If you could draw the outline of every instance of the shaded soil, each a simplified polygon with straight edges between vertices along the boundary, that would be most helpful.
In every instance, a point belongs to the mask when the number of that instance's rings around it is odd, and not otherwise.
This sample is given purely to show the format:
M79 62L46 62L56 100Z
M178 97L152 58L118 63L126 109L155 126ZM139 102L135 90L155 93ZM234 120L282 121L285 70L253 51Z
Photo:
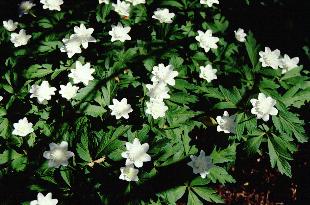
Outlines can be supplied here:
M238 183L224 186L219 185L217 188L218 192L223 196L227 205L302 205L306 205L310 204L310 165L309 161L310 157L310 144L308 143L299 147L300 150L295 157L295 161L292 162L292 169L293 175L292 179L282 175L270 167L268 156L249 159L245 156L240 158L237 162L236 166L232 167L231 173L236 179Z

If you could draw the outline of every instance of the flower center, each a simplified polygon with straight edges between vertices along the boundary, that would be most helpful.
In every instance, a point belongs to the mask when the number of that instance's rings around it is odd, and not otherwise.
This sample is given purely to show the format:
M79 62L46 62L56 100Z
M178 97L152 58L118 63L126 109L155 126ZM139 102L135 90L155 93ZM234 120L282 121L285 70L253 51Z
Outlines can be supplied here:
M193 164L195 168L196 167L198 169L200 169L205 166L205 161L203 159L199 158L197 158L194 162Z
M127 166L124 170L124 175L128 177L130 179L132 179L134 177L134 173L132 169L131 168L127 168Z
M51 155L53 160L58 161L64 161L65 159L65 154L63 150L59 149L56 149L52 151Z
M20 6L20 7L23 11L27 11L31 9L32 7L32 5L28 2L22 2Z
M265 55L264 58L265 62L269 65L275 65L277 60L276 56L272 53Z
M270 102L268 101L260 102L259 100L257 107L258 107L258 111L264 114L268 114L270 111L271 107L272 107Z
M136 161L140 159L144 154L145 153L143 149L138 148L138 149L135 150L130 152L129 155L130 156L128 156L131 161Z

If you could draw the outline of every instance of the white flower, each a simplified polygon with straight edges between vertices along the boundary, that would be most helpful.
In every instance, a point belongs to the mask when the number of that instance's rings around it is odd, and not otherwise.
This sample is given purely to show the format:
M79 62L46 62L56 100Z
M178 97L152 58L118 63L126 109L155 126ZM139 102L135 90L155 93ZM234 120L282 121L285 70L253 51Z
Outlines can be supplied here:
M217 70L212 68L212 65L208 64L207 66L200 66L200 72L201 70L199 77L204 79L208 81L206 82L211 82L212 80L217 79L217 78L216 74Z
M240 42L245 42L246 40L246 38L247 34L243 31L245 30L240 28L236 31L234 31L235 35L235 38Z
M214 49L218 48L217 44L216 44L219 40L219 38L217 37L213 37L212 34L212 30L208 29L205 33L199 30L198 32L198 36L195 37L196 40L200 43L200 47L201 47L205 50L206 54L210 49Z
M33 1L23 1L19 6L19 7L21 14L20 16L24 14L28 14L29 12L35 5L35 4L31 2Z
M17 28L18 22L14 22L14 21L10 19L7 21L3 21L3 25L6 30L9 31L13 31Z
M63 0L40 0L40 3L44 4L43 5L43 9L55 10L59 11L61 10L60 6L64 3Z
M139 171L138 169L135 169L133 165L129 165L125 167L122 167L120 168L121 174L119 177L119 179L129 181L129 182L132 181L138 181L139 179L137 175Z
M166 9L156 9L158 10L154 11L154 15L151 17L160 21L160 23L172 23L172 18L174 18L175 14L173 13L169 13L169 9L164 8Z
M204 5L207 5L208 7L212 7L214 3L215 4L219 4L219 1L217 0L200 0L200 3Z
M76 26L74 28L75 35L74 33L70 38L74 38L76 37L79 42L80 40L81 45L86 49L88 47L88 43L91 42L96 42L96 40L95 38L91 36L94 31L94 29L93 28L89 28L87 29L84 24L80 24L80 27Z
M293 69L294 68L298 67L299 59L298 57L290 58L286 53L283 58L280 59L280 63L279 67L282 68L282 74L283 74Z
M76 67L75 69L71 69L71 73L67 76L73 79L73 83L76 84L81 82L85 85L88 85L89 81L93 80L94 79L92 75L95 71L96 70L89 67L91 67L90 63L85 63L87 64L83 65L80 63L82 62L76 61Z
M216 118L217 124L218 122L217 131L219 132L223 131L225 133L235 133L236 123L235 121L236 115L229 116L229 113L226 111L225 110L223 116L217 116Z
M127 151L123 152L122 152L121 156L126 159L126 166L129 165L133 165L137 167L138 168L142 167L144 162L146 162L151 161L151 157L146 153L149 149L149 144L147 143L141 144L139 140L140 139L135 138L133 141L133 143L127 142L126 143L126 147Z
M31 37L31 35L27 35L25 30L23 29L22 29L18 32L20 33L11 33L11 37L10 39L12 43L13 43L15 47L20 47L18 46L26 45Z
M250 101L253 107L251 110L251 113L255 115L256 115L257 119L263 119L264 121L268 121L269 119L269 115L276 115L278 114L278 110L273 106L277 103L276 102L273 98L269 97L266 97L265 94L259 92L258 99L251 99Z
M0 102L4 99L2 98L4 97L0 96Z
M68 100L69 100L75 97L79 88L80 87L75 86L71 86L73 85L69 82L69 83L66 84L68 85L60 85L60 89L61 88L59 92L62 96L62 97L67 99Z
M157 82L152 84L147 84L146 86L148 90L148 91L147 95L151 98L159 100L168 99L170 98L170 95L168 94L169 90L165 83L161 83Z
M70 151L68 151L68 144L66 141L62 141L61 144L50 143L49 145L50 151L46 151L43 153L43 157L49 160L48 165L49 167L53 167L58 168L61 166L67 166L68 164L68 159L74 156L74 153Z
M273 68L274 69L278 69L278 68L280 64L280 51L277 49L273 51L271 51L269 47L265 47L265 51L260 51L259 54L260 58L259 60L262 64L263 67L268 67L268 66Z
M127 34L130 32L131 28L132 27L127 26L125 27L122 27L124 26L120 23L119 22L117 26L113 25L112 24L112 29L113 30L109 31L109 35L112 37L111 40L113 42L118 40L122 42L126 41L127 40L131 40L131 37Z
M93 34L94 30L93 28L89 28L87 29L84 24L80 24L80 27L76 26L75 25L74 30L75 34L72 34L69 39L64 38L63 40L62 40L64 44L65 45L60 48L61 52L67 52L68 57L71 58L74 54L83 52L82 51L81 48L81 44L85 50L88 46L88 43L91 42L96 42L96 40L93 36L92 38L92 32Z
M120 119L122 117L126 119L130 118L129 117L129 113L130 113L134 110L131 107L131 105L127 103L127 99L125 98L124 98L120 101L116 100L118 99L113 99L113 105L110 105L108 106L112 111L111 115L113 115L117 118L115 119Z
M146 3L145 0L125 0L130 3L134 6L140 4L145 4Z
M169 109L168 108L163 101L154 99L150 99L150 102L146 102L147 109L144 111L148 114L152 115L153 118L156 119L160 117L164 117L165 116L165 112Z
M68 57L71 58L74 54L79 53L81 53L82 52L81 47L81 43L78 38L75 37L71 35L72 36L68 39L65 38L62 40L64 44L65 45L60 48L61 52L67 52Z
M33 124L27 121L29 120L25 117L24 118L19 120L18 123L14 123L13 125L14 129L12 133L14 135L22 136L23 137L33 132L34 131L32 127L33 127Z
M40 86L36 85L32 85L30 91L31 95L30 98L36 97L39 103L44 104L49 100L50 100L52 95L55 95L56 88L54 87L50 87L48 81L43 81Z
M153 77L152 75L151 81L154 83L158 82L167 84L173 86L175 85L175 81L174 79L178 74L178 72L177 71L173 71L173 66L169 64L170 65L166 66L163 64L159 64L158 66L154 66L152 71Z
M99 4L106 3L104 4L109 4L109 0L98 0Z
M117 0L117 1L116 5L115 3L112 3L112 6L115 12L117 12L120 16L124 16L127 17L131 14L129 14L130 10L130 4L129 4L124 1Z
M57 199L52 199L52 193L48 193L45 197L42 193L38 193L37 198L37 200L34 200L30 202L30 205L55 205L59 202L58 201Z
M189 166L193 168L193 173L196 174L200 174L202 178L207 178L205 177L209 174L209 170L213 167L212 161L210 156L205 156L205 152L202 150L201 149L200 154L198 157L191 155L190 157L192 161L188 163Z

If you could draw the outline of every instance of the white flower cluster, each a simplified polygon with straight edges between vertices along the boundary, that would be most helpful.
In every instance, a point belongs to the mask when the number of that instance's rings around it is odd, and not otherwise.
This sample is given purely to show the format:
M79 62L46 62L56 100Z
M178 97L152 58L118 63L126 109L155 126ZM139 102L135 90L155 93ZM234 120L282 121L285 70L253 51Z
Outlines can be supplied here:
M50 143L49 145L50 151L46 151L43 153L43 157L49 160L48 162L48 166L51 167L59 168L61 166L67 166L68 164L68 159L74 156L74 153L70 151L68 151L68 144L66 141L62 141L61 144Z
M117 0L117 3L112 3L112 6L115 12L116 12L122 17L128 18L130 14L131 6L132 3L132 6L135 6L139 4L144 4L147 2L144 0L127 0L123 1ZM107 0L99 0L99 3L109 3L109 1ZM129 3L126 3L127 2Z
M17 26L18 26L18 22L14 22L14 21L10 19L7 21L3 21L3 26L6 30L11 32L16 30Z
M69 38L65 38L61 41L65 44L60 48L61 52L66 52L69 58L71 58L74 54L81 53L82 51L81 47L85 48L84 49L88 48L88 43L92 42L96 42L96 40L93 36L92 38L92 32L93 34L94 30L93 28L89 28L87 29L84 24L80 24L80 27L76 26L74 27L74 31L75 33L71 35L70 36Z
M194 175L195 174L200 174L201 177L204 178L209 174L209 170L214 166L213 164L210 156L206 156L204 151L202 149L198 157L196 156L191 155L190 157L192 161L186 164L188 165L191 167L192 167Z
M174 13L170 13L168 8L167 10L166 8L164 9L158 9L155 11L154 12L154 16L153 14L152 18L157 20L161 23L167 23L169 24L173 22L173 20L172 20L175 16L175 14Z
M49 160L49 167L54 167L58 168L60 165L65 166L69 165L68 164L68 159L73 156L74 156L74 152L67 151L68 147L68 143L64 141L59 145L58 145L54 143L49 144L50 150L51 151L46 151L43 153L43 157ZM14 135L25 137L26 136L34 131L32 122L28 122L28 120L25 116L24 118L19 120L18 122L13 124L14 129L12 133Z
M22 29L18 32L20 33L11 33L10 37L10 41L14 44L15 47L17 47L21 46L26 45L31 37L31 35L27 35L25 30L23 29ZM14 21L10 19L7 21L3 21L3 26L7 31L12 32L16 30L18 26L18 22L14 22Z
M210 83L213 80L217 79L217 75L216 74L217 70L212 68L212 65L208 64L207 66L200 66L200 72L201 70L199 77L206 80Z
M128 181L138 181L139 179L137 175L139 171L140 170L133 168L135 167L140 168L142 167L144 162L152 161L151 160L151 156L146 153L149 149L149 144L147 143L141 144L139 140L140 139L135 138L132 143L128 142L126 142L126 151L122 152L121 156L126 159L125 166L120 168L121 174L118 179L120 179Z
M113 99L113 105L112 105L107 106L112 110L111 115L113 115L118 119L122 118L129 119L129 113L133 111L130 104L127 103L127 99L125 98L124 98L120 101L116 100L118 99Z
M22 29L18 32L20 33L11 33L10 37L10 41L14 44L15 47L17 47L21 46L26 45L31 37L31 35L27 35L25 30L23 29ZM18 22L14 22L14 21L10 19L7 21L3 21L3 26L7 31L12 32L16 30L18 26Z
M168 109L163 100L170 98L168 86L175 86L175 78L179 73L175 71L172 65L159 64L153 67L151 79L152 84L146 84L147 94L149 100L146 104L146 108L145 113L150 115L155 119L163 117ZM126 159L125 166L120 168L121 173L119 178L128 181L138 181L138 168L143 167L144 162L151 161L151 157L147 153L149 149L149 143L142 144L136 137L132 143L126 141L126 151L122 152L121 156ZM73 80L65 85L60 85L59 93L65 99L70 100L75 97L80 87L74 85L81 83L86 86L95 78L91 75L95 72L90 63L83 64L79 61L76 61L75 68L70 71L68 78ZM74 34L62 40L64 45L60 48L61 52L66 52L69 58L82 52L82 48L87 49L89 43L98 41L92 35L94 31L93 27L87 29L83 23L74 27ZM270 67L274 69L281 68L283 74L298 66L299 61L299 57L291 58L286 54L282 57L278 49L272 51L269 47L265 47L265 51L259 52L260 60L263 67ZM269 121L270 117L278 114L278 110L274 107L276 104L276 100L269 96L267 96L263 93L258 93L258 99L250 99L252 106L251 112L256 118L265 121ZM68 142L63 141L59 144L51 143L49 145L50 150L43 153L43 157L47 159L49 167L53 167L57 168L68 165L68 159L74 156L74 152L68 151ZM192 167L195 174L200 174L203 179L209 174L209 170L214 166L210 156L206 156L204 151L201 150L199 156L190 156L191 161L187 164ZM42 81L40 85L32 85L30 91L30 98L37 98L38 103L46 105L58 89L51 87L48 81ZM111 115L118 119L129 119L129 113L134 112L131 106L128 102L126 97L120 100L112 99L113 104L108 106L111 111ZM198 29L198 34L195 38L198 42L200 47L207 53L212 49L217 49L220 38L213 36L212 30L209 29L204 32ZM230 116L228 112L224 111L223 116L216 116L217 126L217 131L227 133L236 133L236 114ZM117 2L112 4L113 10L125 19L129 18L132 6L140 4L145 4L146 0L117 0ZM119 22L117 25L113 25L109 33L111 37L111 42L118 41L124 42L132 39L129 34L131 27ZM13 135L24 137L34 132L33 124L25 117L13 124L14 129L12 132ZM171 24L176 15L170 12L168 8L159 8L153 13L152 18L157 20L161 23ZM211 63L204 66L200 66L200 72L199 77L210 83L217 78L217 70L212 68ZM16 47L26 45L31 37L31 35L27 35L25 30L21 29L18 33L11 33L10 40ZM36 200L32 201L30 205L57 205L58 199L52 199L52 194L49 193L45 196L39 192ZM43 5L43 9L61 11L60 6L65 2L62 0L39 0ZM31 1L24 1L19 6L22 14L28 14L34 5ZM7 31L12 32L17 29L18 23L11 20L3 21L3 26ZM235 38L240 42L245 42L247 34L240 28L234 32ZM200 0L201 4L211 7L215 4L219 4L219 0ZM110 0L99 0L99 4L103 3L110 4ZM3 98L0 95L0 102Z
M146 3L145 0L124 0L126 1L117 0L117 2L116 3L112 3L113 10L119 14L122 17L126 19L129 18L131 9L131 3L133 7L139 4L144 4ZM152 17L152 18L157 20L161 23L172 23L172 20L175 16L175 14L169 12L169 9L165 8L164 9L158 8L154 13ZM109 1L105 0L99 0L99 4L104 3L109 3Z
M208 7L212 7L214 3L215 4L219 4L219 0L200 0L200 3L204 5L207 5Z
M63 0L40 0L40 3L44 4L43 5L43 9L55 10L60 11L61 11L61 10L60 6L64 3Z
M14 129L12 133L14 135L22 136L22 137L26 136L34 131L33 126L33 124L27 121L29 120L25 117L24 118L19 120L18 122L13 124Z
M18 16L21 16L25 14L28 14L32 8L33 7L36 5L37 4L35 4L31 1L22 1L19 5L20 15Z
M258 98L259 99L251 99L250 101L253 107L251 110L251 113L257 116L257 119L263 119L264 121L268 121L271 115L273 116L278 114L278 110L274 107L276 103L276 102L273 98L269 97L262 93L259 93Z
M234 31L235 35L235 38L240 42L245 42L246 40L246 38L247 34L243 31L245 30L240 28L236 31Z
M163 100L166 99L170 98L168 85L173 86L175 85L175 81L174 79L177 75L178 77L178 72L173 70L173 66L171 65L165 66L164 64L160 64L158 65L153 67L151 80L154 84L147 84L146 87L148 91L147 95L150 97L150 101L145 103L147 108L145 112L148 114L152 115L153 118L156 119L160 117L164 117L166 112L168 109Z
M109 0L98 0L99 5L100 4L104 3L105 4L109 4Z
M75 65L76 65L75 69L72 69L70 75L69 73L68 77L73 79L73 84L83 83L86 87L90 81L94 79L92 75L95 71L95 69L91 68L90 62L85 64L86 65L82 65L80 61L76 61ZM37 98L39 104L47 104L49 99L50 101L52 97L50 96L55 95L55 91L58 90L54 87L50 87L48 81L42 81L41 85L32 85L30 91L29 91L31 94L30 98ZM70 100L76 96L77 92L80 88L72 85L70 81L65 85L60 85L60 90L59 92L64 99Z
M281 58L280 50L277 49L273 51L268 47L265 47L265 51L260 51L259 54L260 58L259 60L262 64L263 67L270 67L274 69L282 68L282 74L284 74L294 68L298 67L299 59L298 57L290 58L286 53L283 58L282 56Z
M217 115L216 120L218 124L217 129L218 132L231 133L235 133L236 124L235 119L236 119L236 115L229 116L229 113L226 111L225 110L223 116L218 116Z
M112 25L112 29L113 30L109 31L109 35L112 37L111 40L113 42L118 40L122 42L125 42L127 40L131 40L131 37L127 34L130 32L131 28L132 27L126 26L125 27L120 23L117 24L119 25Z
M37 200L34 200L30 202L30 205L57 205L58 201L57 199L52 199L52 193L48 193L45 197L42 193L38 193L37 198Z
M195 38L199 43L201 48L203 48L206 53L209 52L210 49L217 49L218 47L216 43L220 40L219 39L218 37L213 37L212 32L213 31L209 29L205 32L198 30L198 36L195 37Z

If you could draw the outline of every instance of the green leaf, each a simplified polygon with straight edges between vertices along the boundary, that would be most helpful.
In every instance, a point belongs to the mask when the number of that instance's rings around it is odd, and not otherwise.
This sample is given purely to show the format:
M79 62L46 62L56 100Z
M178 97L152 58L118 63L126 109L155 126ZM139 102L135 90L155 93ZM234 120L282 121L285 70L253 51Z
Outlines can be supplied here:
M187 205L203 205L203 204L199 199L194 192L190 191L189 190L188 199Z
M46 29L50 28L54 27L53 26L52 22L48 19L46 18L42 18L44 19L41 19L38 21L37 22L39 26Z
M107 134L103 132L97 132L96 135L101 138L100 145L97 152L97 157L100 157L105 156L109 154L115 150L118 149L123 146L124 143L118 139L118 138L126 133L130 128L130 126L120 126L114 130L111 135Z
M106 22L106 18L109 14L112 8L112 5L110 4L102 4L104 5L100 5L97 9L96 14L96 18L97 22L105 23Z
M93 80L85 87L80 89L77 94L74 98L74 99L79 101L81 100L86 101L94 99L94 96L95 98L97 92L99 92L100 91L96 90L96 86L97 86L99 82L97 80Z
M196 186L202 186L206 185L210 183L210 179L206 178L201 178L203 177L199 176L197 177L191 181L190 185L191 187Z
M198 195L199 196L205 200L209 202L222 203L224 203L224 200L218 195L216 191L210 188L204 187L192 187L192 188Z
M230 175L228 173L224 168L217 166L215 166L210 169L210 172L208 176L211 180L213 183L220 182L222 184L228 183L232 183L236 182L234 178Z
M12 168L18 172L20 171L24 171L24 170L26 167L28 163L28 160L26 156L21 156L13 160L11 166L12 164Z
M10 149L12 150L6 150L1 154L0 155L0 165L8 163L10 163L10 165L13 169L17 171L17 172L22 171L26 168L27 164L27 157L23 155L18 153L14 150Z
M256 41L252 32L249 32L247 39L245 43L247 52L251 63L253 68L255 68L258 63L258 55L259 47L256 42Z
M180 3L174 0L165 0L161 2L160 5L163 6L168 6L175 7L179 9L182 9L183 7L184 6Z
M3 118L1 119L0 117L0 136L4 138L5 139L7 139L10 134L9 129L10 131L9 120L7 118Z
M236 107L236 106L240 100L241 100L245 90L241 89L240 90L235 87L234 86L232 90L229 90L221 86L218 87L220 88L203 88L203 91L206 92L206 96L207 96L210 98L214 98L218 99L222 101L226 101L226 103L225 104L221 103L219 103L218 107L226 107L224 106L231 107Z
M180 104L184 104L186 105L192 103L194 103L198 101L197 97L193 95L191 95L185 92L175 92L170 96L169 100Z
M35 64L31 66L24 72L24 76L26 79L41 78L53 72L52 67L51 69L51 65L49 66L44 66L47 68L43 69L42 70L43 65L41 65Z
M4 164L10 161L21 157L22 155L16 152L17 151L10 149L12 150L6 150L1 154L0 155L0 165L3 164Z
M61 176L65 182L69 187L71 187L70 172L67 168L63 169L65 168L61 168L60 172Z
M181 57L175 56L171 57L171 58L169 62L170 66L171 65L176 69L177 69L182 66L184 61Z
M274 168L276 165L281 174L284 174L290 177L292 176L291 173L291 167L287 160L291 160L291 156L290 155L285 148L284 150L283 147L286 144L280 144L272 138L268 138L268 147L270 160L271 166Z
M87 103L83 103L82 102L80 110L81 109L85 111L83 112L87 115L94 117L102 117L104 113L105 113L108 111L101 106L94 105Z
M295 68L285 73L281 79L281 81L284 80L286 80L294 77L302 75L300 73L302 69L302 67L297 67L299 68Z
M167 114L167 119L171 127L172 126L180 126L181 124L185 124L193 120L189 120L199 114L198 112L190 111L192 110L188 110L185 108L180 106L176 106L174 107L170 107L170 108Z
M162 193L163 197L167 199L166 200L170 203L169 204L173 205L171 204L176 204L175 202L181 198L184 194L186 190L186 186L177 186L179 187L172 188L167 190Z
M257 153L261 154L261 153L259 149L263 139L263 136L264 134L257 136L251 138L246 141L246 148L248 152L252 154Z
M211 154L212 162L215 164L217 164L229 162L234 162L236 158L236 150L237 144L233 143L226 148L222 150L217 151L216 148L214 148Z
M287 111L285 111L284 110L279 112L278 116L274 116L272 117L276 119L272 120L277 123L273 124L276 126L277 130L281 131L279 132L284 132L288 134L290 136L294 135L298 141L298 142L303 143L308 141L308 137L303 126L304 126L304 121L299 119L297 115Z
M81 143L77 144L77 148L76 149L79 157L85 161L87 162L91 162L92 160L92 159L89 152L88 141L88 136L85 134L83 134L81 138Z

